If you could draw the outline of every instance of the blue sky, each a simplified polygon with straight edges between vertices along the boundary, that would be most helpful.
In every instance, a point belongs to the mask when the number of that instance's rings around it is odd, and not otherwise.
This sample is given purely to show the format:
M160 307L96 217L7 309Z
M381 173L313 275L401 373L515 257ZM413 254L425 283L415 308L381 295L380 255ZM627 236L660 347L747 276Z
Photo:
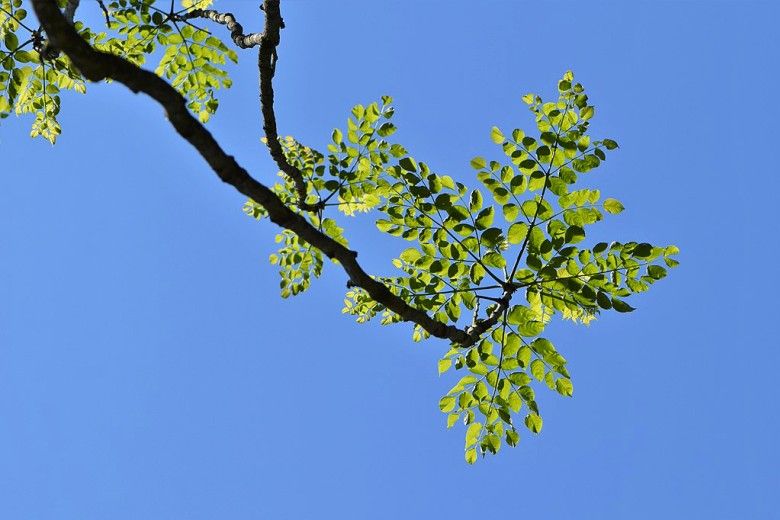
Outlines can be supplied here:
M279 131L321 148L355 103L394 95L399 141L438 171L467 179L471 157L496 152L489 138L490 126L532 128L533 122L519 97L529 91L551 96L563 71L572 69L597 108L593 134L617 139L622 147L588 180L626 205L625 213L593 228L592 240L635 239L679 245L681 266L650 292L632 301L639 310L629 315L606 314L588 328L562 323L551 327L551 336L568 360L575 387L574 399L539 390L545 425L540 437L524 433L519 447L467 466L462 460L463 430L447 430L436 403L454 379L436 376L436 360L448 348L444 342L412 343L408 326L357 325L341 314L345 275L332 265L307 294L285 301L278 296L278 275L267 262L276 229L241 214L242 197L218 181L198 156L170 130L159 106L116 85L91 85L87 96L67 96L62 105L63 136L55 147L27 137L30 121L11 117L0 129L0 519L250 518L288 519L480 518L499 514L548 518L774 518L778 513L780 415L777 403L776 278L778 173L776 162L779 7L769 2L630 2L563 3L396 1L283 1L285 21L276 82ZM272 183L276 170L261 145L254 51L245 51L211 128L226 149L258 178ZM348 231L367 268L379 273L405 244L379 239L366 219ZM216 7L234 11L247 29L260 28L257 2L220 0Z

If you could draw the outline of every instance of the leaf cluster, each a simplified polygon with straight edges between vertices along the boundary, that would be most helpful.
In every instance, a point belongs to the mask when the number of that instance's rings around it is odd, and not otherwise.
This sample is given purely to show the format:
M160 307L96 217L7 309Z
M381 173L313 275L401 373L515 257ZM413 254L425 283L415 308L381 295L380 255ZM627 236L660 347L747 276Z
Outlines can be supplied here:
M449 428L459 422L466 424L465 458L472 464L480 454L497 453L502 445L517 446L520 424L533 433L540 433L543 423L532 383L539 383L566 397L574 394L566 360L543 333L554 315L587 325L603 311L628 312L635 310L626 300L666 276L668 267L675 267L677 248L640 242L600 242L585 247L588 227L624 210L623 203L582 184L588 173L602 165L619 144L611 139L593 139L588 130L595 111L583 87L569 71L559 80L557 101L545 101L535 93L523 96L537 126L533 135L517 128L507 133L494 126L489 135L502 154L500 159L473 158L471 165L481 186L472 189L411 156L406 148L387 139L394 134L392 99L386 96L380 102L355 106L345 128L334 130L325 155L287 138L283 142L286 158L306 175L309 202L319 208L317 219L332 206L348 217L372 211L379 231L411 243L392 262L400 274L379 278L392 293L441 322L478 332L478 339L469 345L452 344L439 363L439 372L465 372L439 403ZM401 318L371 298L363 288L351 287L346 294L344 311L364 323L379 315L383 324L399 322ZM315 253L297 249L300 259L310 254L312 261L294 263L293 274L285 267L281 269L283 296L306 289L310 275L319 276ZM290 205L295 203L294 185L288 180L275 188ZM429 334L416 324L412 337L419 342ZM273 263L283 255L284 248L271 259ZM245 209L252 214L254 206L250 200Z
M28 13L22 6L21 0L0 0L0 119L6 119L12 112L17 115L32 114L34 118L31 130L31 137L40 136L54 143L61 130L57 117L61 104L60 91L66 89L82 93L86 91L85 82L67 57L61 55L51 59L43 59L44 54L32 48L42 44L40 34L29 26Z
M217 90L229 88L232 83L225 69L227 62L237 63L237 54L220 39L183 16L188 10L206 7L211 1L184 1L184 8L177 11L164 11L156 7L154 0L116 0L106 4L109 20L107 31L96 32L77 20L74 25L84 39L99 50L121 56L138 65L144 64L149 56L160 55L155 72L168 80L188 101L188 108L205 123L218 109ZM58 116L61 104L61 91L66 89L82 93L86 91L85 81L64 54L48 52L44 33L32 27L21 0L0 0L0 120L11 114L34 114L31 137L41 136L53 144L61 132Z
M536 435L544 425L535 393L543 385L563 396L573 396L573 386L566 360L544 331L555 316L586 325L604 311L623 313L635 310L627 301L667 275L667 269L676 266L677 248L639 241L587 243L591 226L624 210L623 204L584 182L618 146L616 140L591 138L589 125L595 113L583 86L567 71L559 81L557 100L546 101L534 93L522 97L536 124L534 131L491 129L490 138L498 148L494 158L474 157L470 162L476 182L472 187L412 156L406 147L391 141L396 131L391 97L353 108L344 128L334 130L323 154L287 136L271 152L282 169L290 166L269 192L263 185L244 194L272 199L277 206L247 201L243 210L257 220L267 216L266 208L301 225L295 228L312 240L328 236L327 247L349 245L337 218L371 214L380 232L405 241L393 263L394 276L376 276L380 291L360 267L351 266L360 284L349 283L343 311L362 323L378 317L383 325L403 321L402 312L414 319L413 340L420 341L433 334L456 339L438 362L439 373L460 373L456 382L438 403L449 428L461 421L465 427L465 460L470 463L507 445L517 446L523 426ZM215 91L232 86L224 66L238 56L220 40L192 22L211 0L184 0L180 11L158 9L153 0L112 0L108 5L108 32L95 32L76 21L73 27L94 47L141 65L152 55L160 58L155 72L166 79L186 99L188 109L205 123L218 108ZM64 88L84 93L86 84L65 55L50 47L42 31L28 26L21 0L0 0L0 119L14 113L35 115L31 134L54 142L59 134L60 93ZM269 258L279 268L281 296L287 297L305 292L324 269L323 253L286 227L275 237L280 249ZM354 260L343 247L336 256L346 265ZM277 40L278 36L261 40L261 51ZM440 334L438 326L458 334ZM276 27L283 24L277 11Z

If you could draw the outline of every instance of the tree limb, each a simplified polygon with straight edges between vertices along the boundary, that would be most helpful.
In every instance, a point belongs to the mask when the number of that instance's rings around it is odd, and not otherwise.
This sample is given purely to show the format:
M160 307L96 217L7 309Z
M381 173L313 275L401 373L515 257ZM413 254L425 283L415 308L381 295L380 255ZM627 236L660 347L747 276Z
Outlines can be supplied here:
M256 46L261 43L262 33L254 33L244 34L242 25L237 21L232 13L219 13L218 11L207 9L195 9L181 15L177 15L177 19L184 21L194 18L204 18L226 26L230 32L231 39L239 47L244 49Z
M509 304L516 288L512 287L504 288L501 298L495 299L496 305L492 307L487 317L481 320L474 320L474 323L466 328L466 332L469 337L465 344L472 344L478 340L481 335L497 324L502 315L508 310Z
M75 12L79 6L80 0L68 0L64 10L64 15L67 20L72 24L74 20Z
M424 312L411 306L390 291L388 287L368 275L357 262L357 254L315 228L301 215L288 208L272 190L257 181L229 155L219 145L209 131L190 114L184 98L164 80L151 72L141 69L123 58L96 50L83 40L59 10L54 0L32 0L33 7L38 18L55 47L65 52L82 74L91 81L99 81L110 78L123 84L135 93L143 92L162 105L170 122L177 132L197 150L221 180L264 207L271 221L294 232L303 240L322 251L326 256L339 262L348 275L351 283L366 290L370 297L407 321L415 322L433 336L449 340L464 347L474 342L474 337L459 328L433 319ZM274 30L261 46L261 63L270 64L270 57L275 49ZM266 10L276 22L275 38L277 43L281 19L278 13L278 0L266 0ZM269 143L278 143L274 124L268 133ZM273 112L264 104L264 115L267 111L273 124ZM274 75L272 70L263 73Z
M258 55L258 65L260 77L260 88L261 108L263 119L263 128L270 154L281 170L294 182L298 200L298 206L302 209L316 212L322 209L322 201L312 204L306 203L307 193L307 187L302 172L287 161L278 138L276 120L274 109L274 93L272 81L274 76L277 57L276 49L280 41L280 31L284 26L279 7L279 0L264 0L263 4L266 20Z

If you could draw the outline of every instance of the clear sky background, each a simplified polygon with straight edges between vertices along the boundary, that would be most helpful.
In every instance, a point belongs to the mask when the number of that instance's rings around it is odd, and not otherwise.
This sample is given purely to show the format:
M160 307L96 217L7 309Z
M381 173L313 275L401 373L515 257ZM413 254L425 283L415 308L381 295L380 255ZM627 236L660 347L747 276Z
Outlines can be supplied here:
M622 215L589 229L591 240L636 240L679 245L681 266L648 293L630 301L639 309L630 315L607 314L587 328L561 322L549 334L569 361L576 393L571 400L540 388L544 430L538 438L523 430L520 446L468 466L463 460L463 429L447 430L436 402L455 380L436 375L436 361L448 346L442 341L411 342L409 326L358 325L340 313L346 276L333 265L306 295L283 301L278 295L278 274L267 262L276 228L241 214L242 197L221 182L170 128L157 105L116 85L91 85L87 96L67 95L62 106L63 135L56 146L28 138L30 119L10 117L0 127L0 519L350 519L535 517L561 519L778 518L780 479L777 312L778 92L779 4L770 2L569 2L283 1L285 21L276 82L279 130L320 149L354 104L394 95L399 141L439 172L469 180L472 156L501 153L489 140L490 126L534 128L520 97L530 91L552 96L561 73L572 68L597 107L593 135L615 138L622 146L587 180L628 207ZM258 178L271 183L276 171L260 141L255 52L241 52L234 83L210 127L227 150ZM380 238L366 217L347 231L368 270L382 273L406 243ZM221 1L216 7L233 11L250 31L262 24L256 1ZM92 1L81 7L100 23Z

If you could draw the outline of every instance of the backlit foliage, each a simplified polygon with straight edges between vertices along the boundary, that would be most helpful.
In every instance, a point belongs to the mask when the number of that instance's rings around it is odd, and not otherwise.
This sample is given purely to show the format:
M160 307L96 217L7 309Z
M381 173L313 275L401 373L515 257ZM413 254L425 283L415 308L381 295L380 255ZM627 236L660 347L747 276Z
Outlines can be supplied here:
M183 18L189 7L206 7L210 2L204 0L184 2L184 7L176 10L158 8L153 0L117 0L105 4L110 17L106 30L96 32L79 22L75 24L81 35L97 49L124 57L138 65L144 64L150 57L158 60L155 72L164 77L188 100L188 107L205 123L216 111L219 104L214 92L232 85L224 66L229 62L237 62L237 52L201 26L202 20L188 20ZM65 55L48 56L45 51L45 35L41 34L20 0L0 0L0 118L6 118L10 113L34 115L31 136L40 136L54 143L61 131L57 117L60 109L60 91L67 88L84 94L85 83Z
M588 241L592 225L624 210L622 203L584 182L619 145L613 140L591 138L588 125L596 112L582 86L569 71L559 80L557 98L549 102L532 93L523 97L535 124L534 131L491 129L490 136L496 148L489 156L472 158L469 185L439 172L391 139L395 133L393 100L387 96L366 106L355 106L344 128L334 130L324 153L288 137L279 140L287 161L301 172L306 185L303 202L293 181L282 174L272 189L282 202L323 233L347 247L347 240L338 218L367 216L375 221L378 231L404 241L392 263L393 275L376 277L396 296L440 322L465 331L472 340L451 344L438 363L439 374L452 373L454 385L438 402L448 428L462 422L465 428L465 460L472 464L479 456L498 452L503 445L517 446L522 428L539 434L543 424L535 393L543 385L565 397L574 394L567 361L544 331L555 316L587 325L603 311L632 312L628 299L665 277L679 249L642 242ZM157 72L186 98L189 109L205 123L217 109L216 91L232 85L224 66L238 59L235 51L207 29L194 10L209 7L211 0L184 0L179 10L148 0L116 0L106 3L106 31L96 32L76 20L75 27L92 46L140 65L153 58ZM61 130L57 120L62 89L85 93L85 82L64 54L52 49L19 0L0 0L0 116L33 114L32 133L54 143ZM275 236L280 248L269 259L279 269L282 298L300 294L324 271L323 253L286 228ZM360 287L349 284L342 311L362 323L377 318L383 325L403 321ZM257 220L268 216L262 206L249 199L243 210ZM428 333L417 324L412 331L414 341L427 339Z
M603 196L598 189L583 187L583 180L619 146L613 139L591 139L588 125L595 112L581 84L568 71L558 83L558 100L546 102L538 95L523 96L537 126L533 134L516 129L506 133L494 127L489 135L499 149L496 160L477 156L470 162L480 186L472 189L410 156L406 148L389 140L394 133L392 98L354 108L345 128L334 130L326 156L289 138L283 140L285 155L307 175L310 203L324 202L323 212L332 206L349 216L374 210L378 230L411 243L392 261L399 275L378 278L398 296L442 322L467 327L492 313L507 290L514 297L493 326L468 348L453 343L438 364L439 374L451 371L463 373L439 403L449 428L460 422L466 425L465 459L471 463L485 453L496 453L504 443L513 447L519 442L521 425L538 434L544 425L537 402L534 381L566 397L574 393L565 358L543 332L554 315L579 323L590 323L602 311L631 312L627 299L666 276L666 268L675 266L675 246L656 246L643 242L599 242L586 247L586 229L609 215L617 215L625 209L617 199ZM321 269L321 258L301 244L295 252L297 273L286 266L281 269L283 296L300 292ZM384 325L401 319L373 300L361 287L347 290L344 311L362 323L378 316ZM277 193L294 206L296 201L293 183L276 184ZM244 209L258 218L262 213L251 200ZM416 325L412 337L418 342L429 335ZM286 246L272 260L290 252Z

